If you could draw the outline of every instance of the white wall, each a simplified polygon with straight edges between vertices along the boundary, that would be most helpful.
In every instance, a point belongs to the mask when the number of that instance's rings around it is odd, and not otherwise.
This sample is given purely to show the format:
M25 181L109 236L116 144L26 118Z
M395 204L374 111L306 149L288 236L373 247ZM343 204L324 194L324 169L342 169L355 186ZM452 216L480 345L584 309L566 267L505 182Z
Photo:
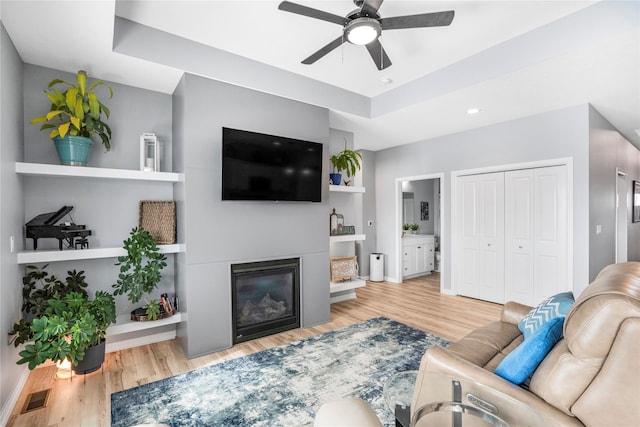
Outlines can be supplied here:
M443 262L443 289L451 291L451 244L449 240L451 233L451 171L570 157L573 158L574 201L573 232L574 237L573 278L573 288L579 291L588 284L588 272L589 260L587 228L589 223L588 206L588 105L581 105L469 131L379 151L376 157L376 214L378 221L377 237L378 250L386 254L385 267L387 276L399 278L399 273L396 269L396 259L398 251L396 247L395 199L397 178L439 173L444 173L443 190L441 201L443 209L441 250Z

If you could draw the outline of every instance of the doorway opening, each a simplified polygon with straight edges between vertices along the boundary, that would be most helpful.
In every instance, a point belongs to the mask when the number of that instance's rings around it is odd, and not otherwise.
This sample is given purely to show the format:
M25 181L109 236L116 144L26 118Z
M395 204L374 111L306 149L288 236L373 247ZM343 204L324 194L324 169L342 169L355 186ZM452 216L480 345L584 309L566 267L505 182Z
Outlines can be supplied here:
M442 250L449 247L444 225L445 219L442 213L445 196L443 191L444 173L433 174L396 178L396 213L394 227L394 234L396 238L395 264L396 268L396 282L401 283L405 277L414 277L436 271L440 273L440 290L444 289L441 284L446 283L444 266L447 262L446 257L441 256ZM410 229L404 230L409 224L414 224L415 232ZM412 246L410 239L417 244Z

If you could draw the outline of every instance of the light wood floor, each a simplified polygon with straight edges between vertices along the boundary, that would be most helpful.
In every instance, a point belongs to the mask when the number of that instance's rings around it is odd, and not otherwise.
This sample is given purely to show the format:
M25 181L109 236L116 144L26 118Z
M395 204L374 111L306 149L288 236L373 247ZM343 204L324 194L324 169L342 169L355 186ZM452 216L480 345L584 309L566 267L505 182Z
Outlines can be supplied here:
M186 359L181 349L174 340L148 345L107 354L102 372L81 376L75 376L73 380L55 379L55 366L38 368L31 373L28 381L10 418L8 426L110 426L110 397L111 393L172 376L208 365L235 358L345 326L378 316L383 316L455 341L477 327L499 318L501 305L462 297L443 295L439 293L439 275L435 274L407 280L404 284L380 283L368 282L366 287L357 289L357 299L331 305L331 322L314 327L290 331L236 345L229 349L190 360ZM51 388L46 408L20 415L29 393Z

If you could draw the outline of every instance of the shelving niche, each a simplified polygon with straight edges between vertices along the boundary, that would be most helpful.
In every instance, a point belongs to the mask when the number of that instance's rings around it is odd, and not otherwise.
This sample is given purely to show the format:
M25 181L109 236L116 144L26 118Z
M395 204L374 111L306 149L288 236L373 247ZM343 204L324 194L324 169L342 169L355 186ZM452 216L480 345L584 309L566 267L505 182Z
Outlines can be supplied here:
M344 301L356 298L355 289L366 285L366 281L362 279L358 278L349 281L341 282L330 282L330 302L333 303ZM353 245L353 251L355 254L355 242L366 240L366 234L352 234L348 235L330 236L330 247L336 244L345 245L349 244ZM329 185L329 192L346 193L353 195L366 193L365 187L355 186ZM330 249L330 257L334 255Z
M71 166L17 162L14 168L17 174L40 177L66 177L72 179L120 180L155 182L163 182L169 184L180 182L184 180L183 174L168 172L145 172L136 170ZM168 339L175 337L175 331L170 332L152 333L153 329L176 324L186 320L186 313L180 312L168 318L145 322L132 321L127 314L117 316L116 323L107 328L107 338L140 331L149 331L148 336L107 343L107 351L114 351ZM22 251L17 254L17 264L24 264L110 258L114 258L126 254L122 247L104 247L75 250L52 250ZM170 245L159 245L160 251L166 254L185 252L186 248L184 244L172 244Z

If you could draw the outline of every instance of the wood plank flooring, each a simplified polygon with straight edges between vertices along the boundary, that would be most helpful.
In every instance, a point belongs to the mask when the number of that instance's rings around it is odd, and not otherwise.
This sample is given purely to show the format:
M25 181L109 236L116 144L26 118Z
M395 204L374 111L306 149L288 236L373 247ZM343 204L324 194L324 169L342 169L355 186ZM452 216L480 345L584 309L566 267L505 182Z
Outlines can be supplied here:
M439 291L439 274L435 274L407 280L402 284L368 282L366 287L357 289L357 299L331 305L331 322L310 328L293 330L236 345L229 349L190 360L186 359L179 345L173 340L138 347L107 354L102 370L85 376L75 376L72 380L55 378L56 367L52 366L38 368L32 371L9 421L10 427L35 426L59 427L64 426L110 426L110 397L111 393L172 376L208 365L235 358L349 325L378 316L383 316L455 341L477 327L499 318L502 305L456 296L443 295ZM46 407L21 415L20 411L24 407L28 394L49 388L52 389Z

